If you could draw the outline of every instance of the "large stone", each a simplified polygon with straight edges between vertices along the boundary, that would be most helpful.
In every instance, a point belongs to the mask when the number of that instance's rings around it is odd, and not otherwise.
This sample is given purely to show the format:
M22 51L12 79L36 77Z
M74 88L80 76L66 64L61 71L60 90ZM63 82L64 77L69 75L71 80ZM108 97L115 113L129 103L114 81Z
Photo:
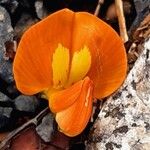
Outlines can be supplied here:
M2 7L0 7L0 74L1 78L7 82L7 83L11 83L13 81L12 70L12 64L5 56L6 51L5 46L5 42L8 41L12 40L13 38L13 29L11 25L11 21L9 15L6 10Z
M118 92L109 98L103 107L99 114L98 118L95 123L91 133L87 142L87 150L150 150L150 39L145 42L144 46L143 51L136 62L133 68L128 75L126 81Z
M15 99L15 103L14 101L15 105L15 108L20 111L27 112L35 113L35 112L37 109L39 104L39 100L34 96L29 96L21 95L16 98Z
M53 115L49 113L49 114L45 116L42 120L42 123L36 127L36 130L39 136L46 142L50 142L52 137L52 135L54 132L53 124L54 120L54 119Z

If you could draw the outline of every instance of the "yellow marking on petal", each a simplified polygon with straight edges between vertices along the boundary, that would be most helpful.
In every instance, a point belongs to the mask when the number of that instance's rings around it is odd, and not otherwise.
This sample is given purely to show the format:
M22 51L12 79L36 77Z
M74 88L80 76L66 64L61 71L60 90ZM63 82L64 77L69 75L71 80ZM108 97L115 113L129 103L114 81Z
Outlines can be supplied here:
M53 87L57 89L58 89L64 86L66 82L68 77L69 67L69 49L68 49L64 47L60 44L58 44L58 46L53 55L52 65L53 75Z
M69 78L68 85L69 83L69 85L74 83L84 78L88 71L89 71L91 64L91 55L88 47L86 46L84 46L83 49L82 49L79 51L74 53L72 60L70 73Z
M41 93L41 97L49 100L50 96L55 93L61 90L64 90L61 88L59 89L49 88L47 89L46 89Z

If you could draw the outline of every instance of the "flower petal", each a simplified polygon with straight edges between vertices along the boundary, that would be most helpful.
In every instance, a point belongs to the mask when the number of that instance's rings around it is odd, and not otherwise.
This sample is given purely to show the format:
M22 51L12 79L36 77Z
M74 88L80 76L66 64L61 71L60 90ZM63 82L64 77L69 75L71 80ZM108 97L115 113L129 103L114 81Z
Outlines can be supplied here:
M122 42L120 38L112 28L102 21L96 17L87 13L83 12L75 13L67 9L64 9L51 15L42 21L30 28L24 35L20 42L14 62L14 75L18 89L25 94L33 94L51 87L54 82L54 86L58 84L60 80L65 85L67 73L64 70L68 71L68 62L67 60L62 70L54 67L55 61L52 63L56 49L61 46L70 51L69 55L70 61L72 60L71 66L69 62L70 71L69 82L71 84L83 78L87 75L93 80L95 86L94 91L94 96L97 98L101 98L107 96L116 90L120 86L124 79L126 74L127 66L127 62L125 50ZM62 75L61 80L56 74L57 71L62 71L60 74ZM76 60L76 59L84 61L83 65ZM68 58L68 53L65 53L64 58ZM84 51L89 51L89 55L87 52Z
M64 84L65 86L67 79L68 81L69 64L69 50L61 45L62 44L59 44L57 49L55 51L53 55L52 65L53 75L53 87L57 89L64 87Z
M89 70L91 65L91 55L89 50L88 47L84 46L83 49L80 50L75 52L73 55L72 59L70 72L68 84L70 85L78 81L79 81L85 77L85 76Z
M83 45L86 45L90 51L92 62L90 69L87 75L88 76L89 76L91 80L93 80L95 88L94 89L94 97L98 98L102 98L107 96L114 92L117 88L121 85L125 78L127 69L127 61L125 49L122 40L112 28L101 20L94 16L88 13L84 12L79 12L75 14L74 29L72 43L72 55L77 51L83 47Z
M18 47L16 56L14 62L13 68L14 76L16 83L17 87L22 93L27 94L34 94L52 86L53 82L53 78L52 63L53 55L56 49L60 48L60 44L67 49L71 49L70 48L71 45L70 40L72 36L72 27L74 15L74 12L71 11L67 9L63 9L63 10L57 12L51 15L45 19L34 25L29 29L26 31L21 40ZM54 82L56 82L56 73L54 73L54 79L55 77ZM67 67L62 64L63 65L59 67L65 67L64 71ZM68 57L68 53L66 53L64 57ZM53 61L53 66L54 68L55 64Z
M56 120L59 126L61 131L65 134L72 137L73 136L75 136L79 134L83 131L87 124L91 115L92 109L92 100L93 84L91 80L87 77L86 77L83 84L82 89L78 98L77 99L71 106L64 110L56 114Z
M51 95L51 91L47 93L47 96L49 100L49 106L52 112L57 113L55 112L59 112L67 108L73 104L77 99L79 96L81 92L82 87L84 82L85 81L81 80L79 81L73 85L66 89L61 91L56 92L52 94Z

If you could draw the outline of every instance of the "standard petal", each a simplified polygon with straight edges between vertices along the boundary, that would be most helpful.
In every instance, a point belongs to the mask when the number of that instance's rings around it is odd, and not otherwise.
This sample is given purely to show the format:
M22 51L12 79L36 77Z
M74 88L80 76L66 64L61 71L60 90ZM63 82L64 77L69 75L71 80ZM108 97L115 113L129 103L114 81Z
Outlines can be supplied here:
M53 73L52 67L53 55L56 49L62 45L62 47L65 47L65 51L69 50L71 46L70 42L72 37L72 29L74 14L75 13L67 9L63 9L63 10L57 12L51 15L45 19L34 25L28 30L26 31L21 40L18 47L16 56L15 58L13 67L14 77L16 81L17 87L22 93L27 94L34 94L47 88L51 87L53 83L54 82L58 79L60 79L56 77L56 68L54 71L55 73ZM66 78L67 75L64 75L64 70L67 72L68 67L67 69L68 63L67 65L65 64L65 69L62 69L57 68L58 74L62 71L62 75ZM68 57L68 52L64 52L64 58ZM64 67L62 62L62 66L59 65L60 68ZM53 81L53 74L55 78ZM61 78L64 83L65 81Z
M64 110L56 114L56 120L61 131L65 134L72 137L73 136L75 136L79 134L83 131L87 124L91 115L92 109L92 100L93 84L89 78L87 77L86 77L83 84L82 89L78 98L77 99L71 106Z
M74 21L74 27L72 43L72 50L71 48L72 55L82 48L84 46L88 47L89 50L91 55L91 61L92 63L89 71L87 75L89 76L91 80L93 80L95 88L94 89L94 97L98 98L102 98L107 96L115 91L122 83L125 78L127 69L127 61L125 49L122 40L112 28L101 20L94 16L88 13L84 12L80 12L75 14Z

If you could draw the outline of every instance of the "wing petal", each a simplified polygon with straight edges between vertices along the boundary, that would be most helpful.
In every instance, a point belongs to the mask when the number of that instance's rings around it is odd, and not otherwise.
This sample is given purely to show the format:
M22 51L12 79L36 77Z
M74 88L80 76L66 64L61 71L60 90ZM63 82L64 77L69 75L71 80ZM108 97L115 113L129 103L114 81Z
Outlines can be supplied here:
M79 134L83 131L87 124L91 115L92 109L92 98L93 88L93 84L89 78L87 77L86 77L83 84L82 89L78 98L77 99L71 106L64 110L56 114L56 120L59 126L61 131L67 135L73 137L71 136L75 136Z

